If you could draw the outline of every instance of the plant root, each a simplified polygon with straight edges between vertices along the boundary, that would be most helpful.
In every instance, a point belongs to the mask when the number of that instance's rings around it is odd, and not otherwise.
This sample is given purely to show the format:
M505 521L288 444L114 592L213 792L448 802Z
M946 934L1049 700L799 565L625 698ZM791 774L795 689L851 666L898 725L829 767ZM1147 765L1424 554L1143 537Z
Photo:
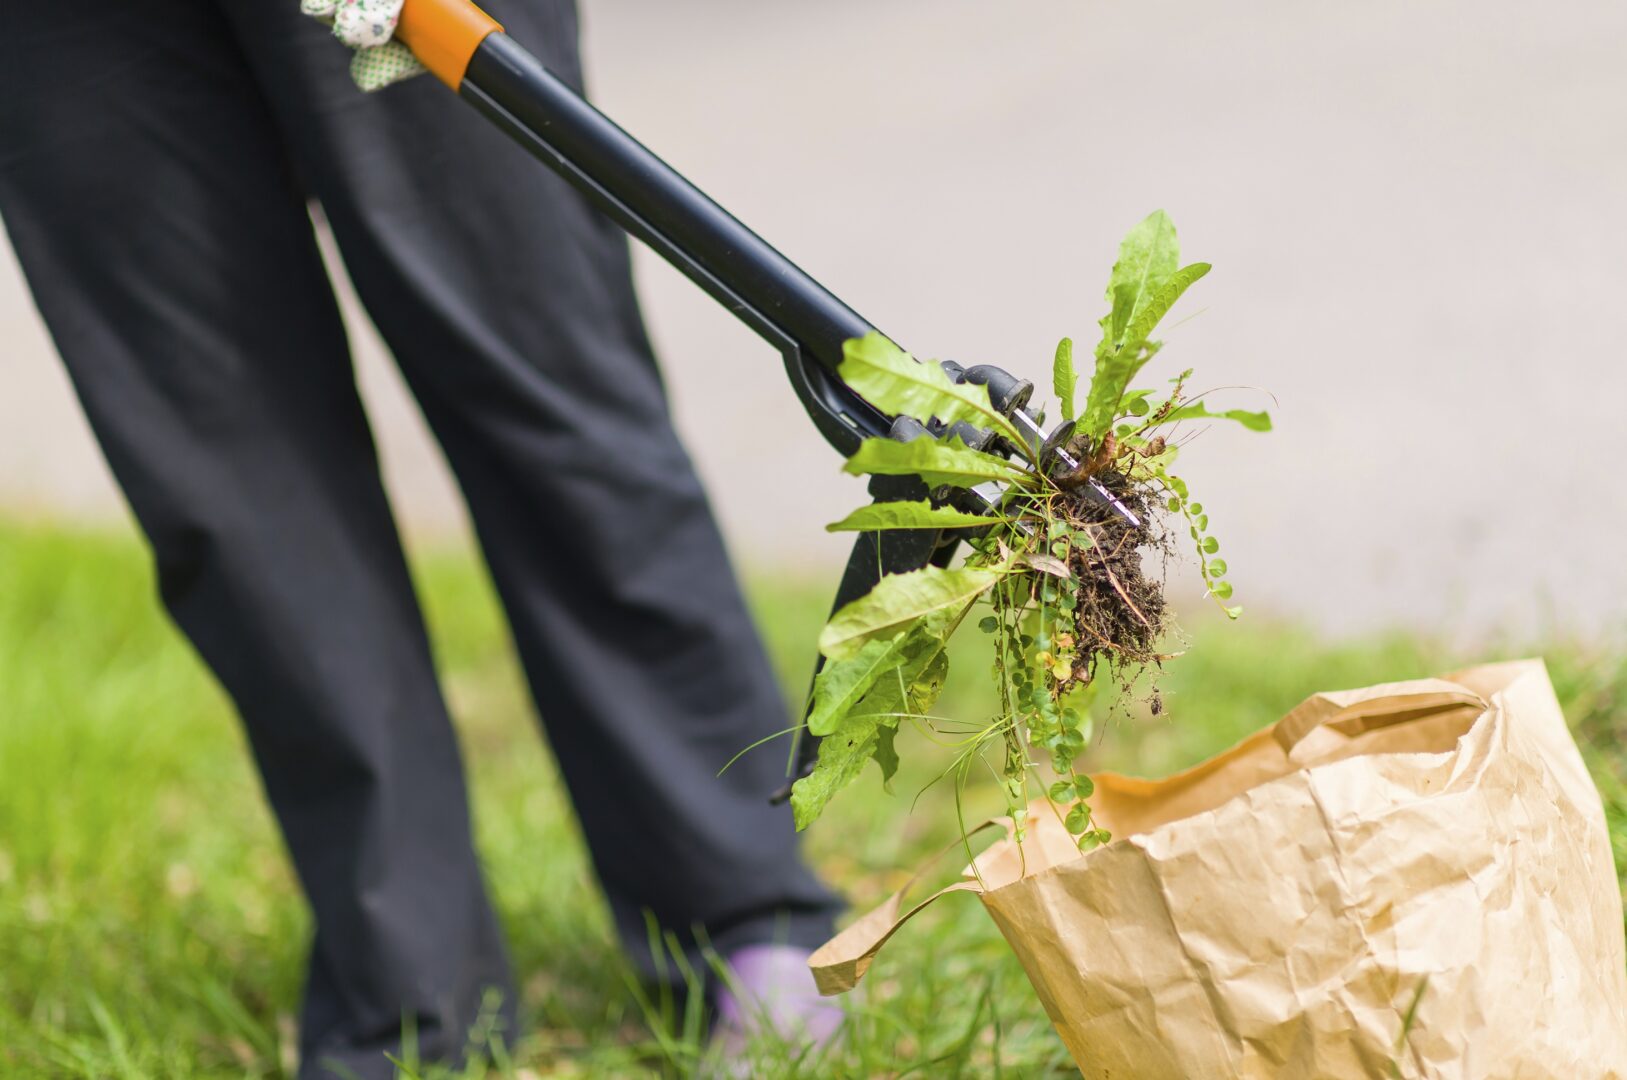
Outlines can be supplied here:
M1134 483L1114 472L1101 472L1096 477L1121 503L1134 512L1142 524L1133 526L1111 508L1077 490L1063 493L1052 508L1073 530L1090 537L1090 544L1073 544L1067 564L1075 579L1075 607L1072 614L1078 646L1072 677L1057 686L1059 695L1075 685L1093 682L1105 664L1121 684L1127 684L1137 671L1167 658L1156 648L1167 627L1168 612L1162 576L1150 577L1143 562L1150 555L1168 555L1170 542L1160 523L1163 509L1156 487Z

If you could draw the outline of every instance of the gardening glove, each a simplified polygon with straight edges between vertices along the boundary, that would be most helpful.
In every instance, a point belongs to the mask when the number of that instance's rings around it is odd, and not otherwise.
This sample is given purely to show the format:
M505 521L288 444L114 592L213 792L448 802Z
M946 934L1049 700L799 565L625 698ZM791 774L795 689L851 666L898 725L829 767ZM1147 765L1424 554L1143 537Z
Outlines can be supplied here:
M333 35L355 50L350 67L351 78L362 91L371 92L419 74L426 70L405 45L392 39L404 0L301 0L301 11L331 25Z

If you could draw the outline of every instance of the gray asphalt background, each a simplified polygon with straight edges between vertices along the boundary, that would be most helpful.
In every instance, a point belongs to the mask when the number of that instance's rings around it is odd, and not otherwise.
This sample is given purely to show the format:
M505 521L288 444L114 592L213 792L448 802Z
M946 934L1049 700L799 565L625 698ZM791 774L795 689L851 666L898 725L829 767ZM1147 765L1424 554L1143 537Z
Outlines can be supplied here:
M1197 386L1260 386L1276 397L1277 432L1263 437L1214 427L1192 444L1182 467L1209 511L1245 606L1304 618L1334 632L1397 624L1460 635L1627 627L1627 490L1620 473L1627 456L1627 266L1627 6L1604 2L1538 5L1501 0L1362 3L1049 0L692 0L584 0L590 81L603 108L895 338L921 355L1000 364L1045 382L1058 337L1092 341L1117 237L1153 207L1170 210L1189 256L1216 266L1174 314L1163 369L1198 368ZM820 529L864 497L801 415L772 354L680 277L642 253L640 280L679 416L741 562L761 569L833 571L846 545ZM124 514L7 252L0 260L0 506L24 513L123 521ZM362 326L357 351L398 511L415 537L463 529L457 499L376 339ZM1239 391L1214 400L1250 405L1259 395Z

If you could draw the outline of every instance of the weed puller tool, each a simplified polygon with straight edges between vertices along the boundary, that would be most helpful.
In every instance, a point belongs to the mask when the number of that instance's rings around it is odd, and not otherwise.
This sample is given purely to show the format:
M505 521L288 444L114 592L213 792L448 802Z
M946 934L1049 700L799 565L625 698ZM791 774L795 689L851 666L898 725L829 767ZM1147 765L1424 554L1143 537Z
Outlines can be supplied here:
M470 0L406 0L396 34L434 74L540 161L568 180L629 233L652 248L779 351L791 384L820 433L840 453L849 457L865 438L959 437L976 449L1012 452L995 434L960 423L948 430L936 420L886 415L856 394L836 375L846 341L873 332L873 326L577 94ZM838 587L837 608L867 593L881 575L947 563L964 531L922 529L860 534ZM987 385L992 403L1032 444L1033 458L1063 470L1078 466L1063 448L1068 430L1046 431L1027 407L1034 385L994 366L962 367L946 362L943 366L953 379ZM914 477L875 477L869 491L876 500L923 499L932 494ZM944 501L999 502L1000 486L986 483L973 490L936 493ZM798 749L798 775L811 765L813 738L803 737ZM1092 480L1095 496L1132 521L1135 516Z

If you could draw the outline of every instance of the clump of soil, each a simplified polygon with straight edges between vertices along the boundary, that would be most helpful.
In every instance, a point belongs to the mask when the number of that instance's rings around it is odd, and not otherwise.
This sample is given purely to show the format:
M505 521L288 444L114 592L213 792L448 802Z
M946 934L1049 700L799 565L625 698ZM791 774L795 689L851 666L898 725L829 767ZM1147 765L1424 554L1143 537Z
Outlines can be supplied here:
M1064 492L1053 507L1073 529L1091 536L1091 545L1074 545L1067 561L1077 581L1074 613L1077 642L1073 676L1057 689L1064 692L1072 683L1092 683L1103 663L1124 682L1137 670L1165 658L1156 650L1169 618L1162 577L1147 574L1146 558L1158 555L1161 564L1169 553L1169 537L1160 525L1163 507L1156 494L1135 484L1116 472L1101 472L1095 479L1139 519L1140 525L1132 525L1107 504L1089 496L1089 489L1079 488Z

